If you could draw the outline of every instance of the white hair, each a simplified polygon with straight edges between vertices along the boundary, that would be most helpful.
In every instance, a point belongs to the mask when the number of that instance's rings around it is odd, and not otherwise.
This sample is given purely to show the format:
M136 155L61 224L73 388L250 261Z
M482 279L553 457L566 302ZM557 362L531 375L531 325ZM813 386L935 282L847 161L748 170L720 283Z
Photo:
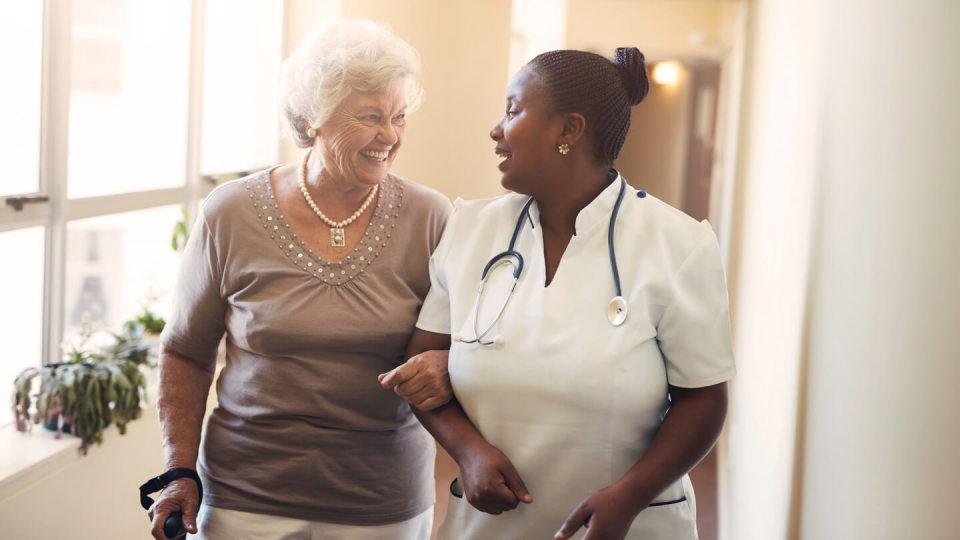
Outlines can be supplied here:
M361 91L384 92L396 80L404 80L409 113L416 109L422 99L422 90L417 79L420 67L420 57L413 47L384 27L370 21L355 20L335 23L304 38L293 53L284 62L281 69L281 104L290 134L298 146L305 148L312 146L314 138L307 135L308 128L321 126L349 93L354 90Z

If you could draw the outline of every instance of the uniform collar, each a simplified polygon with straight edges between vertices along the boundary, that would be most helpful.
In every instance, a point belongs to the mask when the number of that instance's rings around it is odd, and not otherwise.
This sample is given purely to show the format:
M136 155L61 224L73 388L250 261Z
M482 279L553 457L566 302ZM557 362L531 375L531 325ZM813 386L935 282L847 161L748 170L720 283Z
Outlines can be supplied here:
M599 223L608 223L611 214L619 194L621 186L622 176L615 170L611 169L612 173L615 174L614 180L594 199L578 213L575 223L575 234L580 235L590 230Z
M580 235L589 230L599 223L608 223L611 214L619 194L622 178L618 171L611 169L611 173L615 175L614 180L606 187L586 206L579 212L575 221L575 235ZM540 224L540 215L538 205L535 200L528 211L532 219L531 225L535 222Z

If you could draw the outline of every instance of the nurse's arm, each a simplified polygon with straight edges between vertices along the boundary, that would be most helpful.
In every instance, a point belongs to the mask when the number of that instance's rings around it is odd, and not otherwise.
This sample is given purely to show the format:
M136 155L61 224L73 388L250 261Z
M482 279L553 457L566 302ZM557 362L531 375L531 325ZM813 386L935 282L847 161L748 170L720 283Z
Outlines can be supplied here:
M423 425L459 465L464 493L468 501L479 510L493 514L498 514L513 509L521 502L532 503L533 499L512 463L501 451L486 441L464 412L454 396L448 403L429 411L414 409L414 413ZM449 349L451 336L416 329L408 344L406 356L413 357L430 350Z
M693 468L713 447L723 426L727 408L727 383L721 384L700 388L669 387L671 406L647 452L636 462L618 482L591 495L572 512L555 537L559 539L568 538L589 521L590 529L585 539L615 537L621 533L625 534L634 518L653 501L655 497Z

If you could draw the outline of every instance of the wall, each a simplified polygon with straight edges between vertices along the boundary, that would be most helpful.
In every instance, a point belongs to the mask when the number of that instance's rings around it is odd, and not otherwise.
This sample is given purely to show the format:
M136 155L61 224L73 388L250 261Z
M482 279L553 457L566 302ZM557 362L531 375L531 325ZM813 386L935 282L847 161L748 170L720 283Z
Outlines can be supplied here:
M955 236L960 227L960 161L955 146L960 137L960 108L955 99L960 83L955 56L960 44L951 26L960 18L960 4L947 0L905 4L891 0L816 1L759 0L752 10L741 153L731 278L739 375L734 385L730 421L725 539L825 538L954 538L960 497L957 457L960 453L960 363L956 324L960 317L960 257Z
M957 332L960 315L960 154L956 151L960 135L960 69L958 65L960 4L952 0L931 0L906 4L892 0L850 0L834 5L824 22L830 54L823 58L825 72L830 74L824 97L818 249L811 294L809 364L800 538L956 539L960 504L960 336Z
M567 0L566 47L593 51L610 57L618 46L636 46L643 52L650 66L657 61L672 59L690 62L706 59L721 61L730 50L735 40L736 18L741 3L734 1L705 2L696 0ZM692 79L690 70L683 66L678 83L674 86L652 85L650 95L632 112L631 127L619 160L616 165L636 188L645 189L673 206L682 207L692 102Z
M154 405L150 403L144 412L144 417L130 424L126 436L121 436L113 429L106 432L103 446L92 447L87 456L79 456L74 449L79 446L79 439L71 439L75 444L28 474L27 478L19 480L14 487L5 487L0 493L0 539L57 539L68 538L77 540L149 538L150 525L146 513L139 504L138 486L147 479L162 472L163 459L158 422ZM46 435L39 433L28 436L37 438Z
M567 0L567 47L588 50L611 56L617 46L638 46L649 60L654 61L678 57L685 58L710 57L718 59L729 49L733 38L731 23L738 9L739 1L670 0Z
M682 208L684 191L693 89L691 71L681 64L680 75L676 85L659 85L652 82L650 92L643 102L632 109L630 129L620 156L615 165L634 187L645 190L675 207Z
M385 0L352 0L338 4L342 18L367 18L385 24L419 51L422 59L422 84L425 90L424 106L409 118L404 146L392 170L397 174L438 189L451 197L478 198L493 196L502 192L496 167L498 162L488 133L503 113L509 55L511 1L493 0L481 2L450 2L439 0L412 0L404 2ZM287 1L288 46L297 42L313 26L304 21L324 18L326 13L305 1ZM283 155L285 160L294 160L299 153L287 147Z
M728 273L738 375L731 385L731 399L727 430L727 455L721 537L733 540L769 540L786 538L792 513L798 412L798 384L804 352L804 331L816 155L818 147L819 112L818 17L816 2L770 0L753 3L750 15L737 176Z

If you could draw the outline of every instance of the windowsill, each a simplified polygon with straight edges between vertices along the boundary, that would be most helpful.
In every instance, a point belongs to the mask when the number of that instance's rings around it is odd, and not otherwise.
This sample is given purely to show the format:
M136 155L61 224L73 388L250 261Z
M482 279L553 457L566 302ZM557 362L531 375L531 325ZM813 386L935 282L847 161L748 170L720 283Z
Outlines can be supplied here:
M55 470L70 462L74 458L74 454L79 454L80 439L69 435L56 438L55 433L47 430L38 425L30 432L20 432L16 430L15 425L12 423L0 428L0 500L12 492L18 491L20 486L27 484L51 471Z
M56 433L46 430L40 425L33 425L30 432L18 432L14 422L0 427L0 500L20 490L46 476L85 457L79 450L81 443L81 439L69 434L64 434L57 438ZM147 394L150 400L144 405L143 414L139 419L128 423L126 435L121 435L115 425L105 430L102 445L108 445L118 437L132 436L142 430L152 428L148 423L157 421L149 415L156 416L154 396L157 396L158 369L147 370ZM87 452L97 452L100 445L92 445Z

